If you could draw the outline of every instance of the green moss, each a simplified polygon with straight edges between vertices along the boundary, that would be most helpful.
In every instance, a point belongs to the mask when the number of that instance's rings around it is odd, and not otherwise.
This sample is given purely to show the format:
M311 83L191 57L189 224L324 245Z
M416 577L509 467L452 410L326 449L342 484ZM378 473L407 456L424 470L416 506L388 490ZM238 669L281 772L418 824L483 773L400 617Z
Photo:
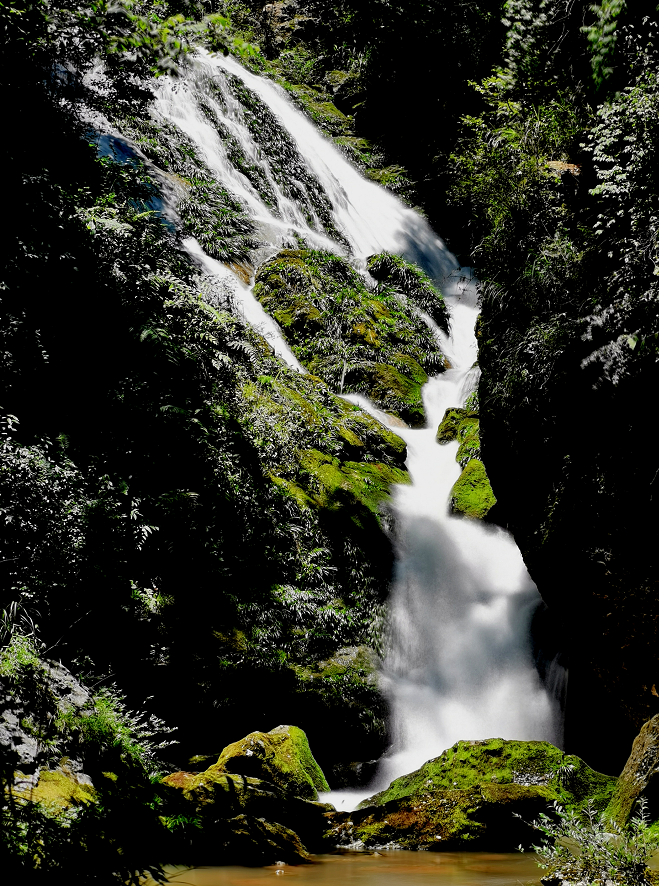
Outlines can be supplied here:
M215 782L222 776L229 774L248 776L270 782L280 789L286 796L317 800L317 790L329 790L325 777L312 755L305 733L296 726L281 726L268 732L254 732L225 748L216 763L198 776L186 780L181 786L190 791L202 783Z
M361 504L375 515L378 514L381 503L390 498L390 485L409 482L409 477L405 471L382 463L342 462L318 450L303 450L298 453L299 462L308 477L307 484L318 503L323 507L330 509L340 508L347 504Z
M390 846L433 850L491 848L499 851L516 848L520 842L529 843L534 837L523 821L531 821L556 800L566 808L578 810L591 798L599 810L607 804L617 779L594 772L579 757L569 756L546 742L491 739L484 741L461 741L411 774L395 780L388 789L363 802L354 813L337 813L332 836L341 843L360 840L368 847Z
M295 726L286 727L294 748L294 753L297 757L301 766L316 790L324 792L329 790L329 786L322 771L312 754L307 738L306 733L301 729Z
M461 475L454 485L451 494L451 508L454 513L462 514L469 517L484 518L496 502L483 462L477 459L470 459L464 468Z
M413 368L409 375L399 370L396 366L389 363L363 362L346 372L346 380L350 389L364 393L383 410L401 418L412 427L424 426L425 418L421 389L428 377L418 364L419 374Z
M388 265L394 268L395 286L381 281L376 290L368 289L365 281L344 258L310 250L284 250L259 269L254 292L263 306L280 324L297 357L310 372L321 378L336 392L365 394L380 408L413 425L424 424L421 388L430 373L443 370L443 359L433 335L418 315L418 307L442 316L445 309L440 295L421 271L394 257L387 257Z
M438 757L425 763L419 770L395 780L386 790L365 801L362 805L382 805L390 800L416 796L440 789L453 789L468 790L476 786L516 785L541 786L551 793L550 799L557 799L567 808L577 807L591 798L599 809L605 808L618 780L594 771L578 757L566 754L548 742L503 740L498 738L482 741L460 741Z
M67 808L72 805L91 802L95 797L95 791L91 786L78 784L74 779L61 770L42 770L36 787L27 791L15 791L17 796L24 797L34 802L41 802Z
M444 443L460 439L459 432L464 421L468 418L477 418L476 414L466 408L451 407L446 410L443 418L438 428L436 439L438 443Z

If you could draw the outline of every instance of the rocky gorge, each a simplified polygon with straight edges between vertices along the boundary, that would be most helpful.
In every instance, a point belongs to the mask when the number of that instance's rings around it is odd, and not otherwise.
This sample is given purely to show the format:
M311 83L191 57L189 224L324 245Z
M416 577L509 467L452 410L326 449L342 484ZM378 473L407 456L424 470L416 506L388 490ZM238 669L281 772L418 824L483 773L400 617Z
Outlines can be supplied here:
M557 803L579 817L589 803L625 828L643 796L652 804L654 681L653 449L638 448L656 361L653 245L654 62L647 18L623 7L573 5L564 20L555 4L425 4L402 22L406 5L231 1L212 7L86 11L46 3L25 8L25 28L1 13L9 50L2 69L21 146L5 145L13 219L3 267L2 538L3 851L16 871L62 869L79 853L99 856L99 879L158 872L162 859L215 863L301 863L328 847L511 850L534 839L527 823ZM423 435L447 475L433 507L465 548L448 555L442 527L422 565L439 597L414 623L405 621L406 496L415 488ZM401 769L406 716L440 700L439 725L423 725L428 753ZM427 222L479 276L478 354L450 339L477 319L469 277ZM465 56L446 75L455 88L432 92L438 46L447 50L457 33L466 38ZM472 564L452 598L435 563L462 559ZM453 128L441 140L417 124L413 140L401 134L432 108ZM340 811L317 795L338 788L362 791L359 808ZM623 769L633 738L643 726L645 749ZM460 659L452 652L460 635L474 646ZM46 126L54 148L44 157L39 132ZM488 572L495 559L507 559L509 573ZM584 40L593 64L576 64Z

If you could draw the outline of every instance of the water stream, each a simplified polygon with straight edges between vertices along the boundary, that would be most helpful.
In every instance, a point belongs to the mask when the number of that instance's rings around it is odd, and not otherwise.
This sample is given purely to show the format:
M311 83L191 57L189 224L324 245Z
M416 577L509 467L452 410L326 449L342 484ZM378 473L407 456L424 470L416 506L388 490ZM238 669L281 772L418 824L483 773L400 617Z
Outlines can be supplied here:
M460 739L502 738L560 740L558 712L532 661L529 632L530 618L540 599L511 537L500 528L449 515L450 490L461 470L455 459L457 443L438 445L434 435L447 407L461 405L477 379L474 325L477 314L475 286L425 220L382 188L366 180L272 82L248 72L231 58L202 55L190 75L177 82L161 80L156 111L188 133L213 173L249 208L264 243L262 258L296 242L295 237L362 262L370 254L387 249L419 264L444 290L451 313L451 339L434 329L453 368L428 382L423 391L428 427L414 430L396 428L408 445L408 465L413 484L394 489L394 505L398 528L396 573L391 600L391 640L381 676L391 704L395 745L381 763L376 782L364 791L333 794L331 800L346 809L398 775L411 771ZM235 83L248 87L279 121L288 154L300 178L296 183L298 199L292 199L266 148L251 129ZM230 286L244 316L268 337L279 356L298 371L303 371L274 322L263 310L245 284L191 240L186 246L207 271ZM251 179L232 164L223 139L209 118L208 106L259 173ZM371 410L364 398L353 398Z

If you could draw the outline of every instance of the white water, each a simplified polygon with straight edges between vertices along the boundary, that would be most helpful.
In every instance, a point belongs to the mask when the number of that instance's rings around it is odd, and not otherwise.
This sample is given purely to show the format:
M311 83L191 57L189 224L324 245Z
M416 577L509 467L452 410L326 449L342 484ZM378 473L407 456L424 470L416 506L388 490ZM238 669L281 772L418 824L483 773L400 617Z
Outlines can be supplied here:
M333 792L328 799L345 809L462 739L502 738L558 740L558 710L540 681L531 657L529 623L539 597L511 537L501 529L448 515L449 493L461 470L455 459L457 443L437 445L435 432L447 407L461 405L474 382L476 300L474 286L462 276L456 261L426 222L385 190L363 178L328 140L295 108L276 84L247 72L232 58L203 56L193 76L175 84L163 78L157 102L158 112L182 128L195 142L211 171L251 209L265 244L261 258L273 253L297 233L311 245L346 252L330 240L317 219L311 224L277 186L267 161L245 125L241 108L223 79L223 70L238 76L273 111L294 139L303 158L332 202L336 226L349 244L352 257L358 260L385 249L417 262L441 285L450 308L452 337L441 342L453 368L428 382L423 391L429 427L419 430L401 429L359 397L350 397L390 424L406 440L412 485L396 487L393 497L398 529L396 573L391 600L391 640L381 679L391 702L394 748L383 760L375 783L363 792ZM277 207L268 207L249 182L230 162L222 141L197 106L194 93L210 74L221 85L227 110L214 106L249 158L261 165L277 197ZM283 339L277 324L265 314L249 289L224 266L205 255L194 240L186 246L209 274L234 287L234 298L247 321L257 326L289 365L303 371Z

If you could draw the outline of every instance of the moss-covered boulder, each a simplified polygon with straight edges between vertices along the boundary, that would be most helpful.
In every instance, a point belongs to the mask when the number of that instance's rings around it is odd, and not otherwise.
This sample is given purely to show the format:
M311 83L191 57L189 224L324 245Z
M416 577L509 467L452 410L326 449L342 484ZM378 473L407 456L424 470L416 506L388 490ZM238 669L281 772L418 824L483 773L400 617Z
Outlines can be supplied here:
M356 405L331 394L321 380L312 376L295 376L295 387L281 378L262 376L243 387L243 394L250 419L264 444L278 452L278 464L274 465L270 477L283 494L294 499L301 508L319 509L341 515L342 519L355 523L358 529L365 529L374 519L379 523L384 508L390 499L391 484L410 482L405 468L406 444L402 439Z
M656 715L644 724L639 734L634 741L630 755L618 780L616 788L606 812L608 816L622 826L626 825L635 810L637 802L643 796L649 801L649 814L654 819L659 818L659 715Z
M419 314L420 309L444 322L446 311L442 296L420 270L396 257L386 255L379 264L376 255L370 263L380 282L369 288L367 281L344 259L329 253L301 249L281 251L258 270L254 291L264 308L278 321L297 358L312 374L321 378L337 393L364 393L380 408L414 426L423 425L424 417L421 389L429 374L442 371L444 363L436 338Z
M600 810L609 802L617 779L592 771L580 758L568 755L546 742L491 739L484 741L461 741L414 772L396 780L384 791L363 802L357 811L332 815L334 838L340 843L360 842L369 847L388 846L423 849L512 849L533 839L533 834L526 824L555 801L568 808L578 808L590 798Z
M318 791L328 791L329 787L322 771L314 759L304 732L296 726L279 726L269 732L254 732L225 748L216 763L207 770L203 777L213 777L217 775L227 773L249 776L273 783L286 797L300 797L312 800L318 800Z
M19 798L64 808L91 802L96 798L96 793L92 785L87 782L80 782L65 764L57 769L51 770L44 769L39 772L36 784L32 784L30 779L21 779L22 773L17 772L15 776L16 786L12 792Z
M451 492L450 506L453 513L480 519L484 518L496 502L484 465L480 458L479 416L475 409L452 407L446 410L437 432L437 442L443 444L457 440L460 444L455 458L463 469Z
M163 781L176 797L168 799L169 809L175 809L179 818L195 822L187 834L194 857L207 864L230 863L260 865L282 861L293 864L309 861L309 852L321 851L327 847L324 835L327 829L327 815L334 810L331 806L287 795L273 783L241 774L221 772L216 766L201 773L181 772L170 774Z
M455 460L464 468L469 460L480 457L479 414L472 409L452 407L446 410L444 417L438 428L436 439L441 444L457 440L460 444Z
M452 511L457 514L480 519L484 518L496 502L484 465L480 460L474 458L467 462L460 476L452 488L450 504Z

